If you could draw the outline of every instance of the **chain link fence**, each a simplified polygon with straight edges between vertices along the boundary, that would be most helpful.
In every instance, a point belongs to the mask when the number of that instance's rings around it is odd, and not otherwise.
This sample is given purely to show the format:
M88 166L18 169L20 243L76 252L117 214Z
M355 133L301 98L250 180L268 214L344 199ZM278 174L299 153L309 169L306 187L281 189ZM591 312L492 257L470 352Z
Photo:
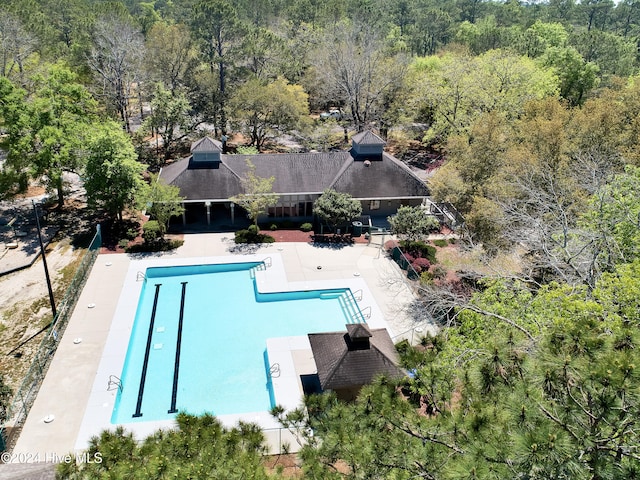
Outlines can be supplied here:
M62 299L57 306L57 313L38 348L31 365L20 386L13 397L12 402L7 410L6 420L0 428L0 451L10 450L17 439L17 434L24 423L37 394L58 345L58 340L62 337L90 271L95 261L102 243L101 233L99 225L96 232L75 274Z

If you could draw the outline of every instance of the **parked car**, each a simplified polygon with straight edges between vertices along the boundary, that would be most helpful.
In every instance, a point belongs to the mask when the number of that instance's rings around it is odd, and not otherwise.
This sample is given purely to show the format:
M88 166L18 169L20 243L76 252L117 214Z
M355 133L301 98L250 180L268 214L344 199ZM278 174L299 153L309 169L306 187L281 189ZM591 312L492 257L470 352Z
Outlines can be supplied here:
M337 109L331 109L331 110L323 112L320 113L320 119L324 121L324 120L331 119L340 120L344 117L341 111Z

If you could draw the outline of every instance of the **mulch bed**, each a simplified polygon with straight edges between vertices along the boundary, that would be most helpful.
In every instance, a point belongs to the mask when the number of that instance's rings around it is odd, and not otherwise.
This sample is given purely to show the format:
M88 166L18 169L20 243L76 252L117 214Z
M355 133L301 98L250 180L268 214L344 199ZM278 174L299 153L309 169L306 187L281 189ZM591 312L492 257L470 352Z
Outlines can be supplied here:
M273 237L276 242L290 242L313 243L325 244L330 243L350 243L365 244L369 241L363 236L355 237L328 235L316 235L312 232L304 232L298 229L292 230L283 229L281 230L261 230L260 233ZM120 246L113 241L103 243L100 254L115 253L125 253L124 248ZM184 235L174 235L168 234L165 238L179 239L183 239ZM144 242L140 236L128 244L130 245Z
M352 243L365 244L369 241L363 236L358 237L327 235L316 235L312 232L304 232L300 230L289 230L284 229L280 230L261 230L260 233L273 237L276 242L280 242L327 243Z

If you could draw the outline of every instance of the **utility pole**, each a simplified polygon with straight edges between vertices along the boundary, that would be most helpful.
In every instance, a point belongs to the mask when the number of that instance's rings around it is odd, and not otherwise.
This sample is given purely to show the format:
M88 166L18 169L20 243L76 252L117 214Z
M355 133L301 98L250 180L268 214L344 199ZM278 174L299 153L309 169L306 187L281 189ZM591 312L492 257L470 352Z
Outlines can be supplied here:
M45 250L41 234L41 230L38 211L35 201L32 200L32 202L36 219L38 237L45 274L48 290L50 303L53 316L53 320L52 323L55 322L57 313L56 310L55 301L49 274L48 267L46 261Z

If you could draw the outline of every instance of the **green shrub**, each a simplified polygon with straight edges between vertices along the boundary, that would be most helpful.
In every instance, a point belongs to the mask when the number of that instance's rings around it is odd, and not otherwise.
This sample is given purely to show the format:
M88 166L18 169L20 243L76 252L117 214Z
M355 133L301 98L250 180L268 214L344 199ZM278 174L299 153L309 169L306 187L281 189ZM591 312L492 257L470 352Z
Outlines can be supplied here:
M143 229L143 239L147 242L152 242L156 240L162 236L162 232L159 224L156 220L151 220L144 224Z
M300 226L300 230L301 230L304 232L309 232L313 229L313 225L310 223L304 223Z
M258 233L257 227L252 226L245 230L239 230L235 232L235 241L237 244L248 243L252 244L261 243L271 243L276 242L274 238L268 235ZM256 227L252 229L251 227Z
M445 239L435 239L437 240L433 240L433 244L437 247L438 247L442 248L447 246L448 245L448 241Z
M432 273L429 271L425 271L420 274L420 283L423 285L429 285L433 284L434 277Z
M171 240L162 238L154 242L149 243L135 244L128 247L124 250L128 253L157 252L164 251L170 251L176 249L184 244L184 240Z
M399 243L404 253L416 258L422 257L427 259L432 264L437 263L436 258L436 248L422 241L403 241Z
M457 239L455 238L450 238L449 240L449 244L452 244L453 245L457 243Z
M278 225L276 224L271 224L270 229L272 231L274 231L278 229Z
M128 247L129 243L129 240L125 239L121 239L120 241L119 239L118 245L120 248L124 248Z
M139 229L135 228L128 228L126 232L126 239L131 240L132 240L136 239L139 234Z

